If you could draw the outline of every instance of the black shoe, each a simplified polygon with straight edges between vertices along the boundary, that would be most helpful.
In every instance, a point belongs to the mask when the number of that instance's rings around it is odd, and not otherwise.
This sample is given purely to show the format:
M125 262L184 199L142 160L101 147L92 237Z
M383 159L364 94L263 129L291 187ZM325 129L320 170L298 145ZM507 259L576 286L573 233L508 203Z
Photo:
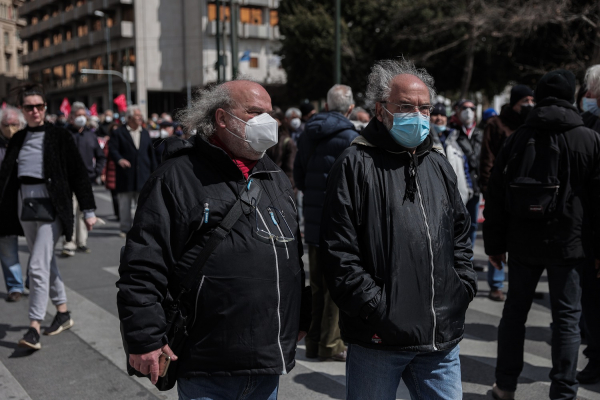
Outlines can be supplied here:
M41 349L40 338L39 334L35 328L30 327L22 339L18 342L18 346L21 347L30 349L37 350Z
M92 251L86 246L78 246L77 249L77 251L85 253L89 253Z
M592 360L590 359L586 367L580 372L576 376L579 383L586 384L592 384L600 381L600 360Z
M44 331L44 335L50 335L50 336L59 334L63 331L72 327L74 323L70 317L70 313L68 311L64 313L58 312L57 313L50 327L49 327Z
M18 302L21 298L22 297L22 293L20 292L12 292L10 293L9 293L6 299L7 302Z

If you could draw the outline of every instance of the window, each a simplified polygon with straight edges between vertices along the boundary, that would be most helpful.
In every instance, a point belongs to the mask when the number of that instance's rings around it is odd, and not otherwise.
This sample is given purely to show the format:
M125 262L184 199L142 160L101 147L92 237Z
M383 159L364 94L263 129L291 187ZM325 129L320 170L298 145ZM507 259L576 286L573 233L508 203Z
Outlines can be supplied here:
M252 57L250 58L249 67L252 68L259 68L258 57Z
M125 21L134 22L134 10L131 6L131 8L125 8L123 11L122 16L122 20Z
M72 86L74 83L74 79L73 75L74 75L76 71L76 67L74 63L69 63L65 65L65 81L64 86Z
M65 39L66 41L70 41L72 38L72 32L69 30L68 29L65 33Z
M50 86L52 80L51 73L52 73L50 68L47 68L42 70L42 82L43 86L48 87Z
M55 66L53 69L53 81L58 85L56 86L61 87L65 84L64 79L64 67L62 66Z
M88 28L87 24L82 24L77 26L77 36L80 37L84 36L88 34Z
M279 20L278 19L278 11L276 10L270 10L270 24L271 26L275 26L278 25Z
M45 21L49 19L50 17L50 15L49 14L45 14L42 18L42 21Z
M85 2L85 0L77 0L76 3L76 7L78 7L82 6Z
M51 37L49 36L45 38L44 38L43 42L43 46L44 48L49 47L50 47L51 43Z
M53 44L56 45L60 44L62 41L62 34L60 33L57 33L53 34Z
M78 71L85 68L89 68L89 63L87 59L83 59L85 60L80 60L78 63ZM88 81L88 76L86 75L81 75L80 81L83 83L89 82Z
M251 7L240 7L240 22L255 25L263 25L263 12L261 8Z
M208 17L209 21L215 21L217 18L216 13L217 15L217 9L216 5L217 4L211 3L209 4L208 5ZM228 21L230 20L230 7L228 6L221 5L220 10L220 18L223 22L223 20Z
M103 57L101 56L97 56L99 57L95 57L92 61L92 68L94 69L103 70L104 68L103 61Z
M100 19L96 19L98 20L93 21L93 30L96 31L100 31L102 28L102 20Z
M107 16L106 19L106 26L110 28L113 27L114 23L113 17L109 16Z
M13 8L14 7L10 6L8 8L8 18L12 20L16 19L14 17Z
M5 70L6 72L10 72L11 70L11 60L12 58L10 54L5 54Z
M32 43L32 51L36 51L39 50L39 41L37 40L33 40Z
M5 46L9 46L10 44L9 34L8 32L4 32L4 44Z
M33 25L36 25L38 23L38 19L37 17L32 17L31 19L31 23L29 24Z
M74 8L72 4L68 4L65 8L65 12L67 12L73 10L73 8Z
M125 66L135 66L135 55L134 50L135 49L131 48L123 51L122 56L122 65ZM129 55L129 59L127 59L127 55Z

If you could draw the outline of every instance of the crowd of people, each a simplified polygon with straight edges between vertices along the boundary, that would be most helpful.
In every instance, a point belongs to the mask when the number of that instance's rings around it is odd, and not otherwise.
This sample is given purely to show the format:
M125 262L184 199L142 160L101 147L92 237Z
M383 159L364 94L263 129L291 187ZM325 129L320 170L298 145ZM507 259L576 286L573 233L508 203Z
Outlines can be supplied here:
M181 399L243 398L276 400L280 376L294 368L297 342L305 338L307 358L346 363L347 399L394 399L400 379L404 381L413 398L461 399L462 395L459 353L467 307L479 291L473 261L481 202L485 200L483 238L487 255L488 299L506 303L498 330L498 356L492 395L499 400L514 399L523 363L525 325L542 272L548 275L552 320L552 362L550 399L576 399L578 385L600 381L600 160L600 65L590 67L577 94L575 75L560 69L544 75L534 89L520 84L512 86L509 101L498 113L489 108L477 122L475 101L461 98L451 106L437 100L433 77L407 60L377 61L368 77L367 106L357 108L351 87L338 84L329 89L325 106L319 112L310 101L284 111L272 104L268 92L256 82L237 80L203 89L190 107L179 114L180 125L167 114L146 119L135 104L121 118L108 111L95 120L82 103L74 103L69 116L46 117L43 91L34 85L21 90L18 107L1 111L0 168L0 253L9 301L18 301L24 291L17 251L17 235L25 235L31 255L27 271L31 326L19 344L37 350L48 296L58 311L45 335L57 334L73 325L53 250L59 238L64 235L63 256L87 251L87 233L97 222L91 184L102 182L112 193L114 212L126 243L120 262L117 303L131 374L147 374L156 385L168 358ZM586 335L588 363L584 371L576 372L581 335ZM307 244L310 286L306 286L302 257ZM509 269L507 294L503 286ZM185 340L172 332L186 332Z

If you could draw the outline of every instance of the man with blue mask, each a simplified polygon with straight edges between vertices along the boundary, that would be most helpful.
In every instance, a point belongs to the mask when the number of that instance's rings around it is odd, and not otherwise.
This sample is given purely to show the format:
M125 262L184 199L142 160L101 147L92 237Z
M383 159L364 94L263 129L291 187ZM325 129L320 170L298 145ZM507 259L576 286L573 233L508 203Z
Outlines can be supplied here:
M457 186L456 175L444 155L433 149L433 141L429 135L430 125L431 99L435 98L433 79L426 71L403 59L380 61L372 68L366 93L367 100L375 107L375 116L347 150L339 156L329 175L320 229L321 235L319 248L331 297L339 307L341 335L348 344L346 375L347 399L395 399L399 381L403 379L413 398L460 399L462 395L460 372L459 343L463 337L465 312L477 291L477 277L471 264L472 252L468 233L470 221Z

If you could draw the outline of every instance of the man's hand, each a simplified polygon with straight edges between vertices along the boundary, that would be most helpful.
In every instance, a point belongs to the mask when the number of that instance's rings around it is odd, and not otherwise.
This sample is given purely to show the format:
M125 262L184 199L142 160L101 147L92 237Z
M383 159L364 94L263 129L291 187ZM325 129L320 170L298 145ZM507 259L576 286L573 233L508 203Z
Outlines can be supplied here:
M94 217L88 218L84 220L87 230L90 231L92 230L97 221L97 219L94 215Z
M119 160L118 163L122 168L130 168L131 166L130 162L127 160L123 158L124 159Z
M506 253L498 255L490 256L489 255L489 260L493 267L499 271L503 269L503 263L506 263Z
M300 331L298 335L298 339L297 342L299 342L304 338L306 337L307 333L306 331Z
M169 356L170 356L172 361L177 361L177 356L172 351L168 345L166 345L161 348L145 354L138 355L130 354L129 359L129 364L135 369L145 375L151 374L151 383L156 384L159 376L159 363L158 361L160 356L163 352Z
M597 278L599 278L600 280L600 259L596 259L595 262L595 266L596 270L598 270L597 274Z

